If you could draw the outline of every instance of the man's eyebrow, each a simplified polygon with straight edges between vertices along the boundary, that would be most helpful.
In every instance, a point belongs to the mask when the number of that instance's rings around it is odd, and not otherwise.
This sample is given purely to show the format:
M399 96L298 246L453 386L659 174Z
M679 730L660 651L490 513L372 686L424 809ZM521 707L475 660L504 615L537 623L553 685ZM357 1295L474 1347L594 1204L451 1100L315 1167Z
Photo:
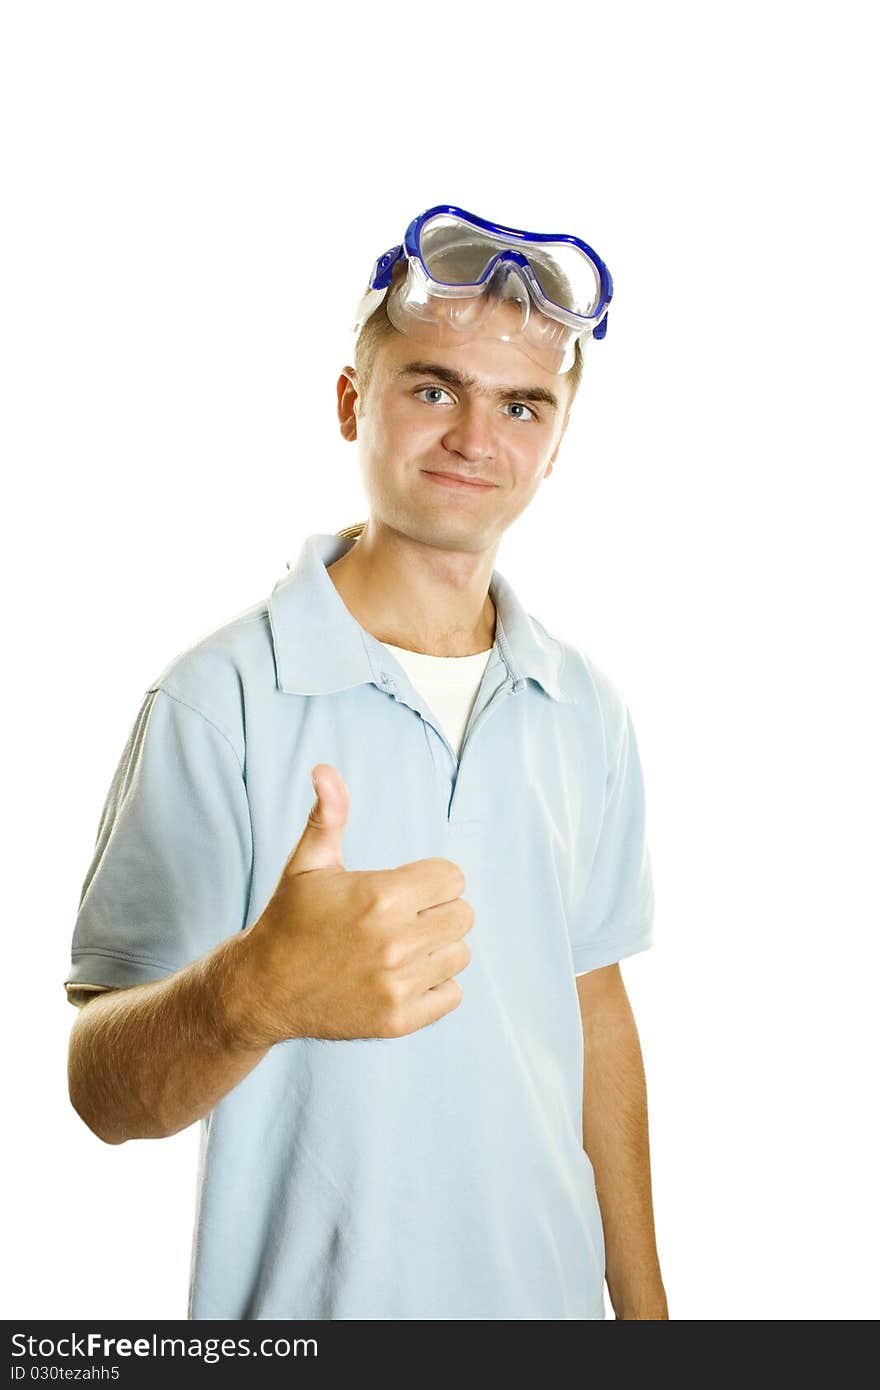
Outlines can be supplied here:
M536 386L526 386L519 388L501 388L490 392L483 388L477 378L470 374L462 374L451 368L431 361L418 360L405 363L396 368L392 375L395 380L413 376L429 376L437 378L460 390L492 395L498 400L531 401L544 404L557 413L561 405L556 395L547 388Z

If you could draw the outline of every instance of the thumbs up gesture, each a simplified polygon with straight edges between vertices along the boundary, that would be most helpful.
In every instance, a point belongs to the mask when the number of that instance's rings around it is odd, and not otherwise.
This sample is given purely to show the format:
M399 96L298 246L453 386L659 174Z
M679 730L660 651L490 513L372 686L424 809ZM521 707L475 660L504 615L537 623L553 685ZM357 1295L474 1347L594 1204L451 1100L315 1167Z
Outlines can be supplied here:
M350 806L350 792L337 769L323 762L311 770L316 796L300 839L287 860L274 893L258 920L242 934L241 996L235 1009L242 1041L255 1048L298 1037L333 1039L392 1038L416 1032L458 1007L463 993L454 976L468 965L472 954L464 938L474 923L473 909L461 896L465 886L464 874L454 862L438 857L414 861L392 869L349 871L344 866L341 846Z

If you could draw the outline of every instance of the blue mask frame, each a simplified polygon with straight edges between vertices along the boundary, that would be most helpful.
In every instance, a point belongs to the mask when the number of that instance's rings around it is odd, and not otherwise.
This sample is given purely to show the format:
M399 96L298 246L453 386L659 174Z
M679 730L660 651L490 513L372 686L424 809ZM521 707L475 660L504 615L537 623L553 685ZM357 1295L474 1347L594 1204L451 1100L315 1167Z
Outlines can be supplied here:
M479 280L472 283L483 284L496 270L500 261L507 261L521 267L526 267L538 278L528 259L528 245L554 242L572 245L591 261L597 275L600 289L597 307L591 315L584 315L565 306L558 306L566 315L564 322L570 323L572 319L581 320L585 330L592 328L592 338L603 339L607 331L608 309L613 293L613 281L609 270L597 253L583 239L571 234L556 234L529 232L489 221L454 205L436 205L419 214L408 226L402 243L392 247L375 261L369 280L369 290L383 291L391 284L394 267L401 258L410 257L418 259L428 280L433 280L420 251L420 235L423 224L437 214L452 214L483 230L520 241L525 249L521 251L511 248L502 249L490 258ZM542 307L545 312L552 312L545 303Z

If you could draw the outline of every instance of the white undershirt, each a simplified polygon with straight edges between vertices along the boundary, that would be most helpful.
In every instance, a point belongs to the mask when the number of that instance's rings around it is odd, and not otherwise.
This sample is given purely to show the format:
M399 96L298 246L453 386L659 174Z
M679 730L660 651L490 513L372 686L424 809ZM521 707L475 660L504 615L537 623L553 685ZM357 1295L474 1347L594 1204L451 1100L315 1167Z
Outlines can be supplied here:
M493 648L464 657L441 657L400 648L388 643L383 643L405 669L414 687L418 689L436 716L456 755L460 756L465 729Z

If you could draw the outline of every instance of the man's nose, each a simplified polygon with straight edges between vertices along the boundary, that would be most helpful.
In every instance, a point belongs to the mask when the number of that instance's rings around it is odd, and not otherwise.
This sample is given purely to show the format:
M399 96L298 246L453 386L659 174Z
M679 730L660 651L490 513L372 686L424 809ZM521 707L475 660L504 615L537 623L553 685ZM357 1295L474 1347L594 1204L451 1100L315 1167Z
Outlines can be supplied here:
M477 460L491 459L496 454L497 406L488 401L473 401L459 406L456 417L445 433L444 440L446 447L460 454L463 458Z

